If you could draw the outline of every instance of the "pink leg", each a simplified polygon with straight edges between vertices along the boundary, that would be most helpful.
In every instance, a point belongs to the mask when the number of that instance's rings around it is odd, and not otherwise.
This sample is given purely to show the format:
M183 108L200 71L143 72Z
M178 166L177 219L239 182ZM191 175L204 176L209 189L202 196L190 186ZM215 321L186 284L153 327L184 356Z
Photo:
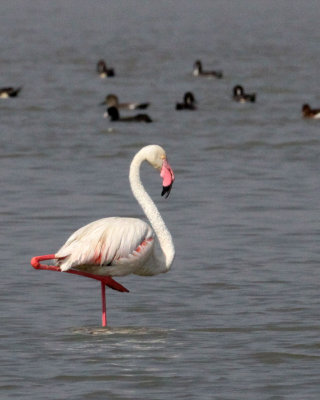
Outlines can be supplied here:
M101 287L102 305L102 327L106 327L107 325L106 305L106 298L105 289L105 285L102 281L101 283Z
M88 273L84 271L80 271L72 269L69 270L65 272L78 275L83 276L97 280L111 288L111 289L116 290L122 292L128 292L130 291L110 277L108 276L101 276Z
M111 288L118 291L123 292L129 292L129 290L108 276L102 276L96 275L83 271L72 269L65 272L69 273L79 275L101 281L102 310L102 326L105 327L107 326L106 304L106 300L105 287L106 285ZM53 271L61 272L59 266L53 266L39 263L41 262L39 261L56 259L56 257L53 253L49 255L38 256L31 258L31 265L36 269L48 270Z
M64 272L78 275L83 276L97 280L104 283L104 284L113 289L122 292L128 292L130 291L109 276L103 276L97 275L83 271L72 269ZM58 266L50 266L45 264L41 264L40 261L47 260L57 259L53 253L49 255L38 256L31 258L31 265L36 269L48 270L53 271L62 272Z

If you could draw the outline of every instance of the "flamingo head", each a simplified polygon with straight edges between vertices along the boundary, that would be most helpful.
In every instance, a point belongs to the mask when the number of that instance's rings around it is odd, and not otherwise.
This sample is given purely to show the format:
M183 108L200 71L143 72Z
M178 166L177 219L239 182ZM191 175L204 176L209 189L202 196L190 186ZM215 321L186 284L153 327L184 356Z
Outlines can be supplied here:
M164 149L160 146L156 145L145 146L147 151L146 159L152 166L160 171L160 175L163 180L163 187L161 195L167 198L169 195L175 178L173 171L167 159L166 153Z

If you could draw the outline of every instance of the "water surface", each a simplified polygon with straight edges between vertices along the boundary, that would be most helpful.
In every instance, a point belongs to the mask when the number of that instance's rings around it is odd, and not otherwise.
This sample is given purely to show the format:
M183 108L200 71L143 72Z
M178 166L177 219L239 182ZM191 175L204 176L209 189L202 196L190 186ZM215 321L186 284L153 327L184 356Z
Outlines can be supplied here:
M320 333L319 316L319 177L320 123L301 119L300 109L303 102L320 107L320 98L316 85L320 60L318 48L320 7L316 1L309 1L307 7L297 0L271 1L124 1L16 1L0 3L1 86L23 86L20 96L0 103L1 266L1 398L48 399L187 399L248 400L264 399L319 400ZM131 290L129 294L107 291L109 329L100 328L99 284L79 277L33 270L28 262L33 255L54 253L75 229L98 218L118 215L144 218L129 189L128 174L130 160L143 144L158 143L165 147L177 178L169 200L160 199L161 181L156 172L146 166L142 170L143 181L157 204L174 238L177 256L169 274L148 278L130 276L118 280ZM104 108L98 105L108 93L117 93L121 101L151 101L150 113L154 124L116 125L103 118ZM192 64L199 57L207 68L223 69L223 80L203 80L192 77ZM232 87L239 83L257 94L257 104L238 104L231 101ZM194 92L199 108L196 112L175 112L174 106L188 89ZM100 80L95 73L95 63L102 57L117 71L115 79Z

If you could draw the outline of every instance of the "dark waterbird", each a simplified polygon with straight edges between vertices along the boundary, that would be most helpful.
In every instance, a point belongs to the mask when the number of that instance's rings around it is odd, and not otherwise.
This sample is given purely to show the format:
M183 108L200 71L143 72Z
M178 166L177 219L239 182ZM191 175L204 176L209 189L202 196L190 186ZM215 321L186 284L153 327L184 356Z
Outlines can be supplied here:
M181 103L176 103L176 110L196 110L196 101L194 96L192 92L186 92L184 95L183 102Z
M252 94L245 93L244 88L240 85L236 85L233 89L233 100L243 103L248 102L255 102L256 98L256 94L254 93L250 93Z
M302 107L302 114L304 118L308 118L319 119L320 117L320 109L311 109L310 105L308 104L304 104Z
M214 77L220 79L224 76L223 75L222 71L217 71L213 70L211 71L207 71L203 70L202 66L202 62L200 60L196 60L198 61L195 61L193 69L193 75L196 76L210 77Z
M9 87L2 87L4 88L0 88L0 98L6 98L13 97L17 97L20 91L21 91L21 87L17 88Z
M107 108L107 113L106 113L110 120L110 121L129 122L144 122L148 123L152 122L152 119L146 114L138 114L134 116L132 116L120 117L119 110L115 107L111 107Z
M101 60L98 61L97 66L97 73L99 74L100 78L113 77L115 76L115 73L113 68L108 68L105 61L101 59Z

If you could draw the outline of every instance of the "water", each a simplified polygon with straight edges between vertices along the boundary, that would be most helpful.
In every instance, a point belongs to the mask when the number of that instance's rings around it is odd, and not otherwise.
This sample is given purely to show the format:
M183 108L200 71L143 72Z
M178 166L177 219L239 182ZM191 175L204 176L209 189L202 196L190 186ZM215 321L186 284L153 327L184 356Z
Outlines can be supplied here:
M19 98L0 101L1 251L1 345L0 399L170 399L254 400L259 399L319 399L320 336L319 305L319 122L302 120L300 113L302 103L320 106L317 84L320 59L318 48L320 7L318 2L280 1L140 1L13 1L0 3L1 85L24 86ZM169 274L150 278L130 276L118 280L131 290L129 294L107 291L109 329L101 329L99 284L80 277L33 270L29 263L31 256L55 252L75 229L98 218L117 215L143 217L142 211L131 196L127 178L130 159L141 146L152 143L164 145L177 178L169 200L160 199L161 182L156 172L146 166L142 171L144 183L157 204L174 238L177 256ZM149 111L154 124L116 125L103 118L103 108L98 104L112 91L123 101L152 101ZM191 77L192 64L199 57L206 68L223 69L223 80L202 80ZM239 83L257 94L257 103L241 105L231 101L232 87ZM193 91L200 107L197 112L175 112L174 105L188 89ZM118 76L103 81L96 77L95 63L103 57Z

